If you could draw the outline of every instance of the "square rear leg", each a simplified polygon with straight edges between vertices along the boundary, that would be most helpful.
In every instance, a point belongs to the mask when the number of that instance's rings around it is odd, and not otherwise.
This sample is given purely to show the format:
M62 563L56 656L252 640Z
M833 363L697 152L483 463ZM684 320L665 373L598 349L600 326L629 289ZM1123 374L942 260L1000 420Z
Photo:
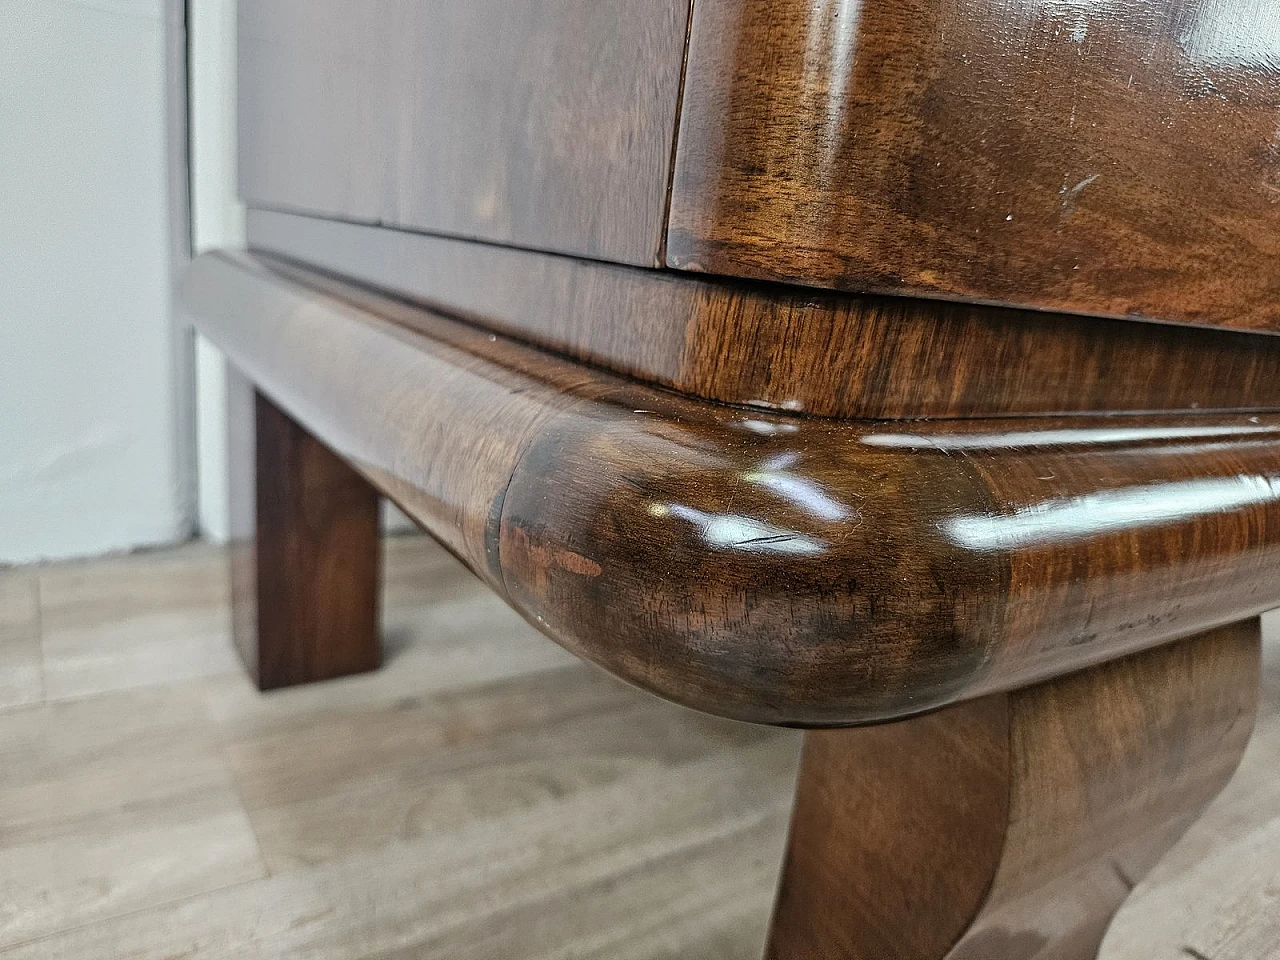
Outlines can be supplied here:
M253 483L232 496L233 525L253 530L251 538L235 543L231 549L233 622L236 647L259 689L265 690L345 676L375 669L380 665L380 495L362 476L263 395L254 391ZM239 465L232 463L233 479Z

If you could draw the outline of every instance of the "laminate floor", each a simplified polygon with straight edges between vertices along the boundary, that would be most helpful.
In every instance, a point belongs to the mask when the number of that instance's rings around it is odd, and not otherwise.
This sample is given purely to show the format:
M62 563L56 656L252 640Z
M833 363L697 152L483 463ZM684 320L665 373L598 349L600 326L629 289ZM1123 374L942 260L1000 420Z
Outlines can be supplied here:
M242 676L230 650L224 553L203 545L98 561L0 571L0 958L399 960L411 958L701 958L759 958L786 825L799 735L720 721L662 703L578 662L528 627L430 540L398 536L387 541L386 667L375 674L260 696ZM1229 789L1133 896L1113 927L1102 955L1109 960L1256 960L1280 956L1280 622L1272 621L1259 731Z

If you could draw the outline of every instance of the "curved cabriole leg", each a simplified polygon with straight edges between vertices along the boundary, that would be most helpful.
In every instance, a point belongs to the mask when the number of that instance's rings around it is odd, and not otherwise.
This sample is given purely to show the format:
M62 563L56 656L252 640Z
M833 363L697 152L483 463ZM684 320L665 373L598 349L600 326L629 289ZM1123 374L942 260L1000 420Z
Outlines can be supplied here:
M233 514L247 515L252 538L232 545L231 572L234 636L242 659L259 688L264 690L344 676L377 668L381 658L379 631L380 567L379 494L362 476L260 393L255 395L255 444L252 495L232 503Z
M1095 957L1107 926L1126 896L1228 781L1252 731L1259 683L1260 623L1254 619L1013 693L991 696L915 719L873 728L815 731L807 735L788 847L767 953L770 960L1084 960Z

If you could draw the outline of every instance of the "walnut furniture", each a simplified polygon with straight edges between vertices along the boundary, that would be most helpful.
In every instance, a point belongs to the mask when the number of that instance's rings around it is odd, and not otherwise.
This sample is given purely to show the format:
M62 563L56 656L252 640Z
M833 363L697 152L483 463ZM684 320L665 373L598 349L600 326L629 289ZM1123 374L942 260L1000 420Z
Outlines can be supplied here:
M623 679L695 710L809 729L768 953L771 958L1078 960L1092 956L1122 899L1228 780L1251 732L1260 670L1258 616L1280 602L1280 19L1254 5L1156 0L1081 5L1019 0L652 0L386 0L374 14L340 0L265 0L240 6L241 190L248 207L248 251L205 254L190 267L182 297L191 317L256 387L255 538L235 551L236 643L263 689L368 670L378 665L377 501L388 496L548 637Z

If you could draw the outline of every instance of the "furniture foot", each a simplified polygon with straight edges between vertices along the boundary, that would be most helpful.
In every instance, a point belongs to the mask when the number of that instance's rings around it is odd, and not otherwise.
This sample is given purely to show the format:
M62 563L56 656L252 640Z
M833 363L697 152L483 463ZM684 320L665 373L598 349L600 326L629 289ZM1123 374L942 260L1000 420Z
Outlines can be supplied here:
M832 958L867 960L1084 960L1095 956L1109 922L1129 892L1228 781L1252 731L1259 683L1260 623L1253 619L1016 692L991 696L902 722L871 728L812 731L807 734L791 830L767 954L773 960Z
M379 494L365 479L261 394L256 392L253 503L233 503L233 511L252 510L252 539L233 545L231 582L235 642L248 669L261 690L327 679L375 669L381 658L379 634L380 564Z

